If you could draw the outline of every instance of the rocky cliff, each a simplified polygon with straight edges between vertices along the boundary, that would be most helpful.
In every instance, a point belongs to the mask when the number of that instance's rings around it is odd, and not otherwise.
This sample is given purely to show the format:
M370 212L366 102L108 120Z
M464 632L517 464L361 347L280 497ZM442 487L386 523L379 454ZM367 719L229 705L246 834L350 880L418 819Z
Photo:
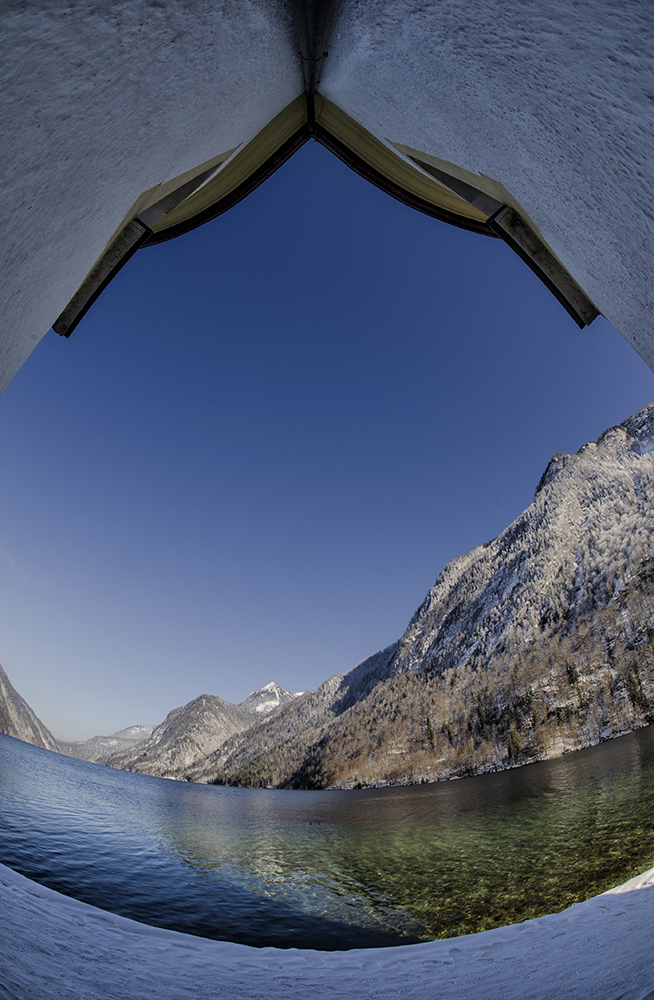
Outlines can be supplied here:
M47 749L56 750L56 740L25 701L16 691L10 682L3 668L0 665L0 732Z

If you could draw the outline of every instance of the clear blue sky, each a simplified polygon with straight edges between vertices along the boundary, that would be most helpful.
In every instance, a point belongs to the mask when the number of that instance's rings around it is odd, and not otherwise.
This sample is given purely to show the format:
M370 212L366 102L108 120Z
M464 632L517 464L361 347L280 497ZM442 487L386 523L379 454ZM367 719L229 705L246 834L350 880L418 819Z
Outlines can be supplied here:
M582 332L506 245L434 221L398 204L355 175L319 146L311 143L243 203L207 226L171 243L139 252L89 312L68 342L49 332L0 401L0 445L4 470L0 548L0 660L17 688L56 735L79 739L142 722L158 723L170 709L206 691L237 702L272 678L293 691L310 689L396 639L446 562L498 534L531 501L538 479L554 451L574 451L654 398L654 375L602 318Z

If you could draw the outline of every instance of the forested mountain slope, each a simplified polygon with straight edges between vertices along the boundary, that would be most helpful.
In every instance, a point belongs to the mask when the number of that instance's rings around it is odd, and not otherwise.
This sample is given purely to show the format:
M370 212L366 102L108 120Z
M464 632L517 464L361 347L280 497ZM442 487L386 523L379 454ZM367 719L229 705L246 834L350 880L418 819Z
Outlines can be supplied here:
M429 780L496 769L565 752L644 725L654 718L654 403L572 455L554 455L541 479L533 503L497 538L446 565L398 643L284 708L275 719L230 739L213 755L186 773L193 780L300 787L333 787Z

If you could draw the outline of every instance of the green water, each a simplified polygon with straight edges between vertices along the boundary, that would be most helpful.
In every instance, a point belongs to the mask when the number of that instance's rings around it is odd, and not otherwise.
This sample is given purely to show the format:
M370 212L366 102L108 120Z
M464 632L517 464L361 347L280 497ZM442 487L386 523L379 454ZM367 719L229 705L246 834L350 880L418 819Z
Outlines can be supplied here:
M0 738L0 859L28 876L96 905L160 926L249 944L324 948L372 947L474 932L557 911L621 883L654 865L654 726L562 758L494 774L431 785L349 791L273 791L202 786L140 776L65 758L4 737Z
M265 882L268 892L298 904L311 885L317 898L325 886L344 903L325 905L324 912L358 911L358 921L421 940L474 932L557 911L614 886L654 865L654 727L561 758L495 774L435 784L351 792L257 792L264 804L261 827L248 833L226 834L218 850L214 837L199 843L191 826L177 847L192 865L212 869L230 861L241 873L242 886ZM280 822L279 808L283 802L285 822Z

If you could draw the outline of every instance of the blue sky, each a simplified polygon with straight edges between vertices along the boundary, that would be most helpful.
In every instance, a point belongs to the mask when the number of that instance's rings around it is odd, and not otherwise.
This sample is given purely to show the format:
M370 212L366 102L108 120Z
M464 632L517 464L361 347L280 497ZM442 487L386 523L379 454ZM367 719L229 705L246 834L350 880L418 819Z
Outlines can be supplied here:
M310 689L397 638L443 566L452 558L497 535L532 499L536 484L552 453L576 449L654 399L654 375L602 318L581 332L555 300L503 243L440 224L392 201L312 142L238 207L206 226L171 243L139 252L89 312L68 342L49 332L0 401L0 446L5 473L0 543L1 661L15 686L56 735L79 739L142 722L160 722L168 710L206 691L237 702L272 678L293 691Z

